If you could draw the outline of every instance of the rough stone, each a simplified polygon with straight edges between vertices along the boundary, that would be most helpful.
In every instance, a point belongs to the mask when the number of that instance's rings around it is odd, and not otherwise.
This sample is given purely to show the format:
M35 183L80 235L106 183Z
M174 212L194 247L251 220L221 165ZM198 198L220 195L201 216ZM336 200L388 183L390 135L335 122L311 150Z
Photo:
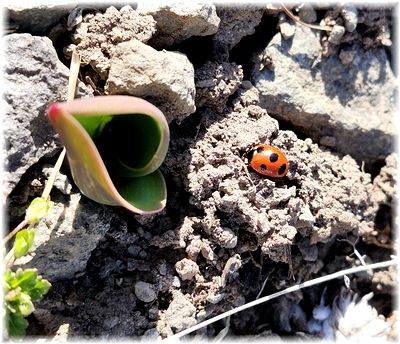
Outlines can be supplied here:
M229 57L229 51L245 36L251 35L255 32L255 28L261 21L261 19L265 11L265 7L260 7L249 5L244 5L239 7L217 7L217 14L221 20L218 31L213 37L215 53L219 61L228 61Z
M21 265L25 268L33 267L38 269L43 277L53 282L61 280L74 278L75 274L84 270L92 252L110 228L115 216L110 208L91 201L85 197L78 193L73 193L69 197L65 196L58 198L54 198L55 204L46 217L41 220L38 224L32 251L26 256L19 258L16 262L17 265Z
M176 52L158 51L147 45L137 40L130 40L132 41L120 43L115 50L111 60L111 65L109 77L106 83L105 90L110 94L127 94L145 98L161 109L164 113L168 122L175 120L180 121L188 115L194 112L196 108L194 101L195 97L194 70L192 65L185 55Z
M226 107L226 103L228 99L238 88L243 78L243 71L241 66L234 63L223 62L221 63L209 61L195 71L196 99L196 107L208 107L222 113Z
M262 53L258 56L259 61L252 73L253 82L260 92L260 104L264 107L275 117L289 122L308 133L316 141L325 136L336 137L336 150L344 154L349 154L359 161L372 162L383 158L393 150L395 104L394 100L396 85L385 50L378 49L364 51L358 47L354 58L350 64L343 65L337 56L320 59L321 49L319 34L313 30L297 24L295 37L290 42L282 39L281 34L277 34ZM272 60L273 70L262 66Z
M205 36L214 34L217 32L220 20L216 13L215 5L207 3L182 3L178 4L150 3L143 2L138 4L137 11L141 14L153 16L157 23L157 31L151 40L152 46L161 47L167 47L173 44L177 44L193 36Z
M135 11L128 4L119 10L112 6L107 9L104 14L99 12L95 14L90 13L84 16L82 21L76 28L76 30L72 37L74 44L67 47L65 52L70 53L74 50L80 53L82 66L90 64L103 80L107 78L110 66L110 59L119 43L136 39L142 42L146 42L151 38L155 31L156 23L151 15L142 15Z
M47 108L51 102L66 100L69 70L58 59L57 54L50 40L46 37L36 37L29 34L10 34L3 37L5 62L4 69L4 104L5 114L3 118L3 129L5 144L3 148L5 167L3 178L3 198L7 197L17 183L28 168L37 162L40 158L52 156L61 148L61 144L56 138L56 134L49 123L46 116ZM89 95L90 91L80 83L78 90L78 96Z

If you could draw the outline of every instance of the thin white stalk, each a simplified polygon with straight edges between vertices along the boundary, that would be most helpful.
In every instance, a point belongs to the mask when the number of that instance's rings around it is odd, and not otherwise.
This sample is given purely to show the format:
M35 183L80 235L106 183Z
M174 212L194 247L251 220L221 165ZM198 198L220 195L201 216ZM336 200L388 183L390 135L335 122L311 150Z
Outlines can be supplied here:
M76 88L79 72L80 68L80 64L81 58L79 54L74 51L72 55L70 67L70 72L68 88L67 101L71 101L75 98Z
M387 267L397 265L397 259L393 259L393 260L381 262L363 266L354 267L308 281L299 284L267 296L255 300L219 315L207 320L167 338L163 341L170 341L175 340L202 328L220 320L244 310L258 305L276 298L296 291L305 288L329 281L350 274L352 274L368 270L378 269Z
M71 60L70 69L70 73L68 86L67 101L71 101L75 98L76 87L80 66L80 55L74 51ZM49 195L57 175L64 159L66 152L65 147L59 157L53 169L50 177L47 182L44 190L42 194L42 198L47 199Z

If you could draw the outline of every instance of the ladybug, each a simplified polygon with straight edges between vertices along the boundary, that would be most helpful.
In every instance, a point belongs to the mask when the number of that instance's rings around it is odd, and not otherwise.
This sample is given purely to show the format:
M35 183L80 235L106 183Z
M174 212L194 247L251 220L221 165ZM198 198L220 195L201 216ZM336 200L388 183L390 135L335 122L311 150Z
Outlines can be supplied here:
M247 157L250 167L260 174L270 177L283 177L287 174L288 170L288 161L284 153L278 149L269 145L263 144L259 144L250 149L247 153Z

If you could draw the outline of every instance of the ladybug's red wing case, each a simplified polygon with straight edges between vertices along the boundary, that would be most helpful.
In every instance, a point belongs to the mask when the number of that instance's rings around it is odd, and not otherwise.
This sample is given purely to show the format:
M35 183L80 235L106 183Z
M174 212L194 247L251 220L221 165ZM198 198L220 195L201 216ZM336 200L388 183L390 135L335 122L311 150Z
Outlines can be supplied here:
M286 175L288 170L288 162L286 157L284 153L278 149L269 145L261 144L250 149L247 155L248 162L251 168L252 168L257 172L263 175L271 177L282 177Z

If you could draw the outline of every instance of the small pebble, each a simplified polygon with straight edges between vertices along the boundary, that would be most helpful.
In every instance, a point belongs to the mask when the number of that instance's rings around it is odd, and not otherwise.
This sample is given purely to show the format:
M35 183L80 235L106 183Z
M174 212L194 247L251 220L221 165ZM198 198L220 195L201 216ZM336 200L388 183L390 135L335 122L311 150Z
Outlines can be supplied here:
M130 245L127 250L129 254L130 255L134 257L137 257L141 249L139 246L135 245Z
M144 259L147 257L147 252L143 250L139 252L139 258Z
M143 237L145 233L142 227L138 227L137 230L137 234L138 232L139 237Z
M341 38L342 38L345 32L345 28L343 26L339 25L335 25L330 33L328 40L331 43L335 45L337 45L341 42Z
M343 7L341 12L345 22L344 24L346 29L348 32L352 32L356 29L358 22L358 13L357 9L354 5L348 4Z
M199 268L196 262L186 258L185 258L175 263L175 268L177 272L182 280L190 280L194 278L198 273L199 275Z
M295 32L295 26L287 22L284 22L279 25L279 27L280 31L284 39L287 39L292 38Z
M157 296L156 292L154 290L153 285L145 282L140 281L135 284L135 294L138 299L142 301L147 303L151 302L155 300Z
M206 299L209 303L216 304L223 300L223 299L225 296L225 294L223 293L219 293L217 294L212 294L208 295Z
M304 5L300 8L299 13L299 17L303 22L308 23L312 23L316 22L317 18L317 14L312 5L308 3L304 3Z
M356 54L356 51L354 50L350 50L342 49L339 54L339 57L343 65L344 64L348 64L352 62L353 61Z
M144 238L149 241L150 240L151 240L153 236L152 235L150 232L144 232Z
M172 286L176 288L180 288L181 284L179 277L175 276L174 277L172 282Z
M159 274L163 276L165 276L167 273L167 267L165 261L162 261L159 266Z

